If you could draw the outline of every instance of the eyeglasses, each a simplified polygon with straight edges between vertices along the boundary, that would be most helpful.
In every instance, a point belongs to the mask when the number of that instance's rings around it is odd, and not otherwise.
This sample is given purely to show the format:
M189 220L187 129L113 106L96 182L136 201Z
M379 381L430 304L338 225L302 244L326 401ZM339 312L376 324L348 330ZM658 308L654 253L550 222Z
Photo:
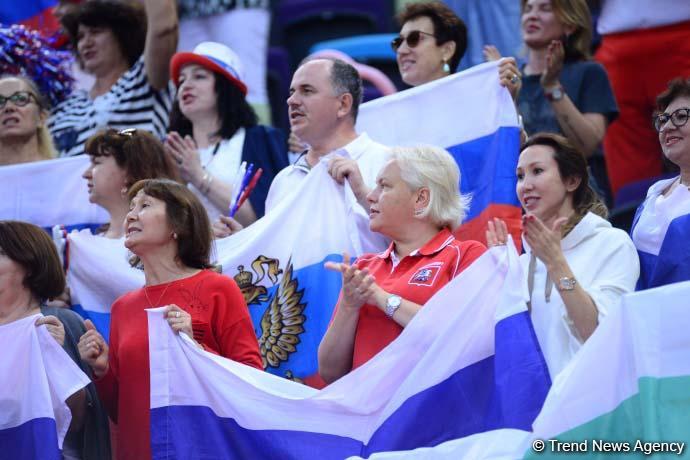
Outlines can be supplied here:
M653 121L655 129L659 132L664 125L670 120L673 125L677 128L679 128L685 125L690 117L690 108L679 108L670 114L662 113L657 114L653 117Z
M4 108L7 102L7 101L11 101L15 106L21 107L25 106L31 102L32 98L36 101L36 97L31 93L27 91L18 91L7 97L0 95L0 109Z
M117 132L118 135L124 135L122 136L132 137L136 135L137 129L135 128L126 128L128 129L124 129Z
M418 30L413 30L405 37L401 35L395 38L391 42L391 46L393 51L397 52L398 48L403 44L403 42L407 41L407 45L411 48L415 47L419 44L422 34L428 36L435 37L435 35L430 33L425 32Z

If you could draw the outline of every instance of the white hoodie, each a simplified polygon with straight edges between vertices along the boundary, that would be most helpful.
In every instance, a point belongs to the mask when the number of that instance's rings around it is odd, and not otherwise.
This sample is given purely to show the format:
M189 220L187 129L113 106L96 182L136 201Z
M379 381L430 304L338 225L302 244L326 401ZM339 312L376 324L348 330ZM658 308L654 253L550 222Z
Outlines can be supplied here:
M562 241L561 246L566 259L577 281L593 300L598 310L599 324L613 309L618 307L623 294L634 291L640 270L637 252L633 243L628 234L619 229L613 228L609 222L592 213L587 213L582 219ZM547 271L543 262L537 259L533 288L531 295L531 316L535 331L547 363L552 379L556 377L580 348L583 342L579 337L556 287L557 280L553 280L552 289L547 294ZM523 237L523 245L525 252L520 258L525 274L528 273L531 249ZM547 296L551 297L547 303Z

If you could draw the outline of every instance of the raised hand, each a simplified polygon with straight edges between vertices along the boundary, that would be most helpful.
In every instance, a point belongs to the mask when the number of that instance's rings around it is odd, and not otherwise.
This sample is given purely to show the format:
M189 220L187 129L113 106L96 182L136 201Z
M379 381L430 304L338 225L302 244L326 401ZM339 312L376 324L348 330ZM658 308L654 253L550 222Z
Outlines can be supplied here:
M548 45L546 60L546 68L540 79L541 86L545 89L553 88L559 85L559 77L563 66L565 54L563 43L559 40L554 40Z
M85 326L87 330L81 337L78 344L78 348L81 359L89 365L92 369L96 378L100 378L107 372L108 366L108 346L100 333L96 329L90 319L85 320Z
M563 217L559 218L554 221L552 228L548 228L540 219L532 214L527 214L523 216L523 234L533 253L539 259L549 268L565 260L561 247L562 233L562 228L569 218Z
M368 268L360 270L353 265L349 265L349 255L345 252L343 255L343 262L326 262L324 265L327 269L340 272L342 276L342 288L339 308L359 310L365 303L373 303L378 287L373 276L369 274Z
M493 218L493 220L489 220L487 227L486 234L487 245L490 247L505 245L507 242L509 233L507 227L506 223L501 219L497 218Z
M199 185L202 180L204 173L199 154L196 144L192 138L188 135L183 138L175 131L169 133L164 143L165 151L171 156L178 166L182 179L195 185Z

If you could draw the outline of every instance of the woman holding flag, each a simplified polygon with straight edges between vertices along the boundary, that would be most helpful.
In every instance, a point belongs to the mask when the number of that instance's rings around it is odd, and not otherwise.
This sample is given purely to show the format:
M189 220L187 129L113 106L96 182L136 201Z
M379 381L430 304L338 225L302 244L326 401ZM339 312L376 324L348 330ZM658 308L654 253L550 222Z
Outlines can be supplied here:
M80 335L86 330L82 319L71 310L46 306L46 302L62 293L65 286L65 278L56 249L47 233L39 227L28 223L15 221L0 221L0 326L31 316L41 314L36 321L36 326L44 325L50 334L80 368L90 376L88 366L80 359L77 345ZM104 460L110 458L110 446L107 417L96 392L94 385L90 384L82 391L77 392L66 401L72 413L72 422L64 440L62 453L64 459ZM34 442L46 441L35 438ZM10 420L13 411L9 409Z
M247 88L242 79L242 66L236 54L227 46L213 42L202 42L191 52L181 52L174 55L171 62L171 75L178 88L177 97L171 113L170 132L165 143L168 154L177 162L182 176L207 209L211 221L215 221L221 216L233 215L239 223L246 226L263 216L265 199L274 176L287 165L287 147L284 135L275 129L257 124L257 117L246 99ZM247 193L243 206L238 206L244 192L249 191L253 179L253 193Z
M343 285L333 318L318 350L319 373L326 382L332 382L365 363L397 337L430 297L466 268L485 251L484 245L475 241L458 241L451 232L461 223L468 205L468 198L459 193L460 175L458 165L447 151L435 147L393 148L391 159L378 174L376 186L367 197L370 207L370 229L390 238L392 242L387 250L379 254L365 254L350 265L348 255L344 254L342 263L326 262L326 268L341 272Z
M166 305L166 319L174 331L185 333L203 349L262 370L262 364L257 341L243 295L234 281L211 270L210 255L212 240L210 225L206 211L194 194L184 185L168 180L145 180L137 183L129 190L130 210L126 218L125 246L135 254L134 265L143 265L146 281L145 286L122 296L112 305L110 347L92 325L79 341L79 353L93 370L98 391L118 429L116 454L121 459L151 459L150 418L150 387L147 309Z
M680 168L680 173L677 177L660 181L650 187L646 199L639 209L635 218L631 234L639 255L641 264L641 273L637 288L641 290L678 282L690 280L690 256L688 241L690 222L690 122L690 79L679 78L670 82L667 90L657 97L657 112L654 117L654 123L662 150L667 159Z
M623 294L633 291L639 275L639 261L633 244L626 232L613 228L606 219L607 209L590 186L585 156L563 136L547 133L540 133L531 137L522 148L517 167L517 194L525 212L523 216L523 247L525 251L520 257L527 279L531 318L552 378L559 374L586 340L592 335L602 319L618 306ZM497 218L488 224L487 236L488 246L506 244L508 235L506 224Z

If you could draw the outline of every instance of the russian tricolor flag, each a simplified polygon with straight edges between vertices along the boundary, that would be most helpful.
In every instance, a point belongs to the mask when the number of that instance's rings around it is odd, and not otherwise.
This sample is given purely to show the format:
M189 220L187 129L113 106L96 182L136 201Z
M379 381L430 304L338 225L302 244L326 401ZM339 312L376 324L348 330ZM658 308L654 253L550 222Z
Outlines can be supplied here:
M499 85L497 62L482 64L457 74L369 102L362 106L357 124L358 130L367 132L375 141L388 146L429 144L446 148L458 162L461 173L461 191L472 196L471 207L465 221L455 235L461 239L484 241L488 220L498 216L505 220L516 242L520 243L520 205L515 191L520 132L515 107L508 91Z
M368 456L375 452L402 450L435 445L456 438L499 428L529 430L541 407L551 381L534 333L524 301L525 285L516 251L513 245L491 249L432 298L397 339L371 361L320 391L263 372L198 349L187 336L174 334L164 318L162 309L149 310L149 341L151 372L151 439L154 458L167 459L233 458L340 459L355 455Z
M651 187L645 200L636 212L632 227L631 234L638 250L638 255L640 259L640 276L636 289L642 290L679 282L690 280L690 218L690 207L687 202L680 202L660 203L659 196L677 179L673 178L657 182ZM635 234L643 208L649 214L654 216L654 228L645 230L657 232L664 235L662 239L639 241ZM673 193L687 193L684 189Z
M348 187L337 186L322 167L315 167L296 193L281 202L270 214L238 234L217 242L216 260L222 265L224 273L235 278L245 294L268 371L283 377L308 379L317 372L317 348L330 320L340 289L340 276L322 269L323 261L337 259L345 249L354 256L383 250L386 246L382 238L369 232L367 219ZM456 75L365 104L361 109L358 130L387 145L413 145L423 143L446 147L460 164L462 191L473 196L467 222L459 231L459 237L483 240L487 216L501 216L508 221L515 235L519 230L520 211L515 193L515 166L517 161L519 132L514 106L507 91L499 85L496 63L488 63ZM89 226L106 220L103 211L88 204L85 181L80 177L89 160L81 157L0 168L0 196L10 196L9 202L0 201L0 209L17 218L47 226L58 224ZM120 241L110 241L81 232L67 237L68 280L76 310L83 316L91 318L107 338L110 306L119 295L143 285L143 275L127 265L127 252ZM28 181L42 185L30 188L25 186Z
M0 458L30 460L60 460L63 441L69 427L72 416L66 402L69 397L90 383L89 378L83 373L43 326L36 328L35 323L39 315L34 315L0 326L0 409Z

